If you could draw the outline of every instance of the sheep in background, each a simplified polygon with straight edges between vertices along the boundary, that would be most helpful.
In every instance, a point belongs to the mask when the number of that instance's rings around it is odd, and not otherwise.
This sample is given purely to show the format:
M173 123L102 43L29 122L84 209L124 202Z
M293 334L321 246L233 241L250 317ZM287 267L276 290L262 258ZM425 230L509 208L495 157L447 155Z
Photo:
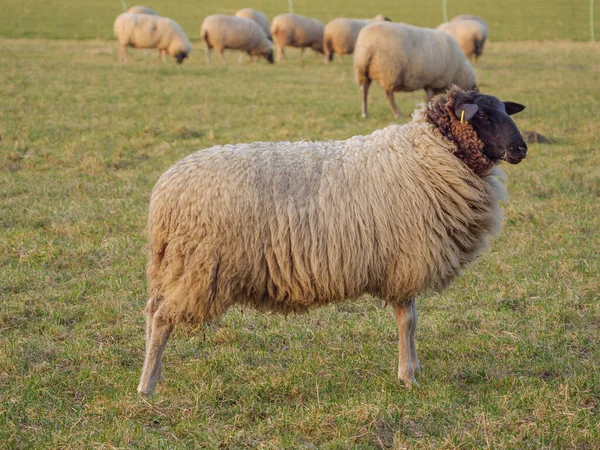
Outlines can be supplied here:
M120 46L120 59L126 62L126 46L137 48L157 48L159 51L159 58L164 60L167 53L175 58L179 65L188 56L191 50L191 45L189 40L183 30L176 22L169 18L147 14L136 14L124 13L119 15L115 21L113 29Z
M272 41L272 37L271 33L269 20L265 14L259 11L249 8L239 9L234 15L238 17L243 17L251 19L258 23L259 25L267 35L268 39Z
M466 57L470 60L473 56L476 62L481 55L489 34L489 30L486 22L482 19L475 16L461 15L452 19L452 21L440 24L437 28L449 34L455 38Z
M142 14L159 15L157 12L150 8L142 6L133 6L126 12L133 14Z
M305 48L310 47L316 52L323 53L323 40L324 24L319 20L289 13L285 13L277 16L271 21L271 32L274 40L278 46L278 62L285 58L284 49L286 46L297 47L301 48L301 60Z
M367 104L368 89L374 79L385 92L389 104L395 116L402 117L394 101L394 92L401 91L411 92L420 89L424 89L429 100L434 94L443 92L454 83L463 89L474 89L476 85L475 73L471 65L466 59L455 39L442 31L417 27L401 23L379 22L368 25L361 30L357 39L354 55L354 65L355 77L362 90L362 117L368 117Z
M414 373L419 370L415 341L417 315L415 297L427 291L443 289L486 247L489 237L498 231L502 217L498 202L504 194L494 165L503 159L515 165L525 157L527 146L509 115L521 111L524 106L474 92L465 92L455 87L415 112L412 122L405 125L393 125L366 136L356 136L344 141L255 143L219 146L195 152L174 165L160 177L151 194L148 228L149 247L146 355L138 391L145 395L152 393L158 380L163 350L176 323L204 323L215 320L235 303L286 314L372 294L393 305L399 332L399 380L416 384Z
M258 23L251 19L221 14L217 14L206 17L202 25L200 33L200 38L206 42L207 48L206 58L208 63L210 63L210 55L212 48L216 48L224 64L226 61L223 52L224 49L236 49L246 52L249 56L265 57L271 63L273 63L273 56L272 43Z
M338 18L334 19L327 23L324 29L323 47L325 56L325 62L328 63L333 59L334 54L338 55L340 63L342 60L342 54L352 54L354 51L356 40L361 29L374 21L389 21L391 20L381 15L377 15L374 19L360 19Z

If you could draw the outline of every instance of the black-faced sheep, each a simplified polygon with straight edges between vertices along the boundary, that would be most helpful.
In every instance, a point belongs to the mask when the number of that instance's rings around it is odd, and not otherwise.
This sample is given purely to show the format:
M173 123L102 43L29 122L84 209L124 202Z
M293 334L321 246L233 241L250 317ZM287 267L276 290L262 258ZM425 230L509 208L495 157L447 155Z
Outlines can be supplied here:
M365 26L360 32L356 43L354 55L354 67L355 77L362 90L362 117L368 117L367 100L369 86L374 79L386 93L386 97L395 116L401 116L394 100L394 92L403 91L409 92L421 89L426 91L428 100L437 93L441 93L454 84L464 89L474 89L477 83L474 70L462 52L455 39L442 31L412 26L403 23L379 22Z
M503 159L515 165L525 157L527 147L510 115L522 110L524 106L455 87L414 112L413 120L405 125L393 125L366 136L356 136L344 141L258 143L219 146L195 152L163 173L152 192L149 215L149 299L147 304L146 355L138 392L150 395L157 382L163 350L174 325L183 322L208 322L216 319L234 304L245 304L280 313L301 312L313 307L357 298L368 292L393 305L399 332L399 379L412 384L420 367L416 353L415 334L417 317L415 297L426 291L443 289L486 247L489 237L498 231L502 215L497 201L503 196L503 185L494 175L494 165Z

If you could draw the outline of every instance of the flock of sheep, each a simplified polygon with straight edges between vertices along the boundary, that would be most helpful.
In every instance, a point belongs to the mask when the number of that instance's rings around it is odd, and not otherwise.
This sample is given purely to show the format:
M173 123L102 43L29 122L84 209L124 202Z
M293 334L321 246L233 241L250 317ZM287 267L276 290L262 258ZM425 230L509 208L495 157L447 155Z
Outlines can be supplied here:
M217 319L235 303L286 314L372 294L393 306L398 329L398 379L412 385L420 368L415 339L417 320L416 296L430 290L442 290L484 250L490 237L499 231L502 216L498 202L506 196L500 171L495 167L502 160L516 165L526 156L527 146L511 117L525 106L476 92L475 73L469 59L481 56L488 33L484 20L471 16L460 16L434 30L393 22L381 16L368 20L338 18L328 23L292 14L279 14L271 22L260 12L244 8L234 16L218 14L205 18L199 34L207 46L207 60L215 48L225 62L223 49L236 49L273 63L273 41L278 47L278 60L285 58L285 47L311 48L329 61L336 55L354 54L355 79L362 88L362 115L367 118L367 92L373 79L383 88L394 114L399 114L392 94L397 91L425 90L429 101L414 112L412 121L341 141L264 142L218 146L198 151L172 166L157 182L151 196L148 227L149 246L146 354L138 391L146 396L152 393L161 374L162 354L174 326L180 323L206 323ZM181 63L191 51L190 41L177 23L141 6L117 17L114 28L124 60L126 47L158 48L160 60L168 53Z
M307 47L325 55L325 62L331 61L336 54L341 61L342 55L354 54L354 69L355 77L362 90L362 117L368 117L367 104L368 89L372 81L376 81L383 89L394 115L401 117L393 97L393 92L425 89L428 101L435 94L443 92L453 85L466 89L476 88L475 72L469 60L480 57L489 34L486 22L477 16L460 15L434 29L417 27L402 23L396 23L381 15L368 19L337 18L326 24L316 19L288 13L278 15L270 22L264 13L248 8L237 11L235 15L216 14L206 17L201 26L200 36L207 46L206 59L210 63L212 50L216 49L225 64L224 49L234 49L247 53L251 59L263 57L270 63L274 63L273 44L278 44L278 62L285 58L285 47L301 48L301 55ZM118 16L114 25L114 34L119 42L121 59L126 60L126 47L145 48L157 48L163 61L167 53L181 63L191 52L191 44L181 27L171 19L159 16L154 10L141 6L135 6Z

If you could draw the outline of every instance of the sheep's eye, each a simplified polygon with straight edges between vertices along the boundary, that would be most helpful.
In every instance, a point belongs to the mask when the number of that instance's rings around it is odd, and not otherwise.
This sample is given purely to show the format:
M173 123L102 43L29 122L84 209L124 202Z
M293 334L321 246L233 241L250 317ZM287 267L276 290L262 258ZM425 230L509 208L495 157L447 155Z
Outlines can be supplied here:
M487 115L483 112L479 112L477 115L478 118L481 119L486 119L487 117Z

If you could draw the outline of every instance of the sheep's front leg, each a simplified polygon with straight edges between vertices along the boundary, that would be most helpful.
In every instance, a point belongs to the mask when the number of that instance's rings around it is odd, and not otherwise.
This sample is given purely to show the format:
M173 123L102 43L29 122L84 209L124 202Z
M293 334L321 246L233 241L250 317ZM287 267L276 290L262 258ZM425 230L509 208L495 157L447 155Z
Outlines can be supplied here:
M220 58L222 63L224 64L228 63L227 62L224 55L224 49L220 49L219 52Z
M126 51L126 45L120 45L120 61L126 62L127 58Z
M161 372L161 360L164 349L170 335L174 326L163 319L160 306L153 314L150 301L147 310L146 347L145 359L140 382L137 389L140 394L149 395L153 392Z
M396 118L401 118L402 116L397 107L394 98L394 94L393 90L389 91L386 91L386 97L389 104Z
M395 316L398 328L399 338L399 356L398 379L405 382L407 385L418 384L414 376L414 370L413 361L418 361L416 358L416 348L414 348L414 332L416 328L416 309L413 304L415 299L395 304L394 303Z

